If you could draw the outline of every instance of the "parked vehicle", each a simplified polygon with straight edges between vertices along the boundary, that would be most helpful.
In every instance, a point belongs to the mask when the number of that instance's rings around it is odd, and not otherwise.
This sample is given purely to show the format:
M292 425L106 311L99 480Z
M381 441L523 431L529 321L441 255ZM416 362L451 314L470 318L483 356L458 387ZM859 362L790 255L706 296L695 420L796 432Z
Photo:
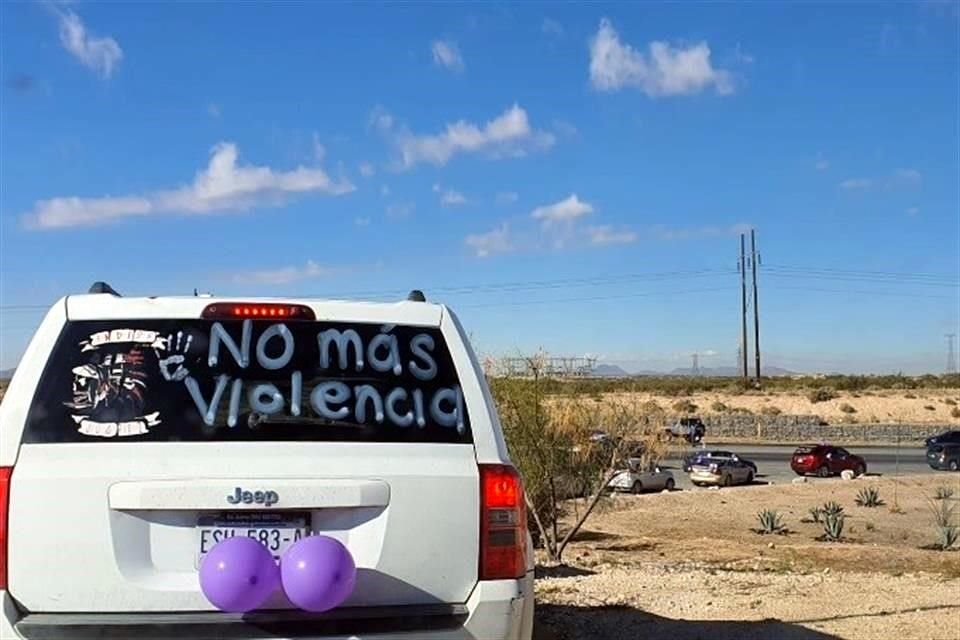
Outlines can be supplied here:
M531 638L533 614L533 557L520 478L509 458L482 369L456 316L445 306L423 302L422 294L394 304L311 300L229 300L206 297L123 298L101 285L91 295L69 296L52 306L30 343L0 405L0 638L99 638L280 637L308 625L310 638ZM316 534L332 536L347 546L360 571L355 590L332 617L307 617L278 593L262 607L271 611L263 620L220 613L203 594L197 574L200 561L217 541L234 535L254 537L278 557L297 539Z
M639 493L649 490L665 490L672 491L675 487L675 479L670 471L662 469L658 466L652 465L643 471L637 464L631 464L629 468L622 471L613 478L609 485L613 491Z
M943 444L951 444L960 445L960 430L949 430L930 437L925 440L925 443L928 448L934 445Z
M689 472L695 464L699 464L707 458L738 460L751 467L755 476L757 475L758 471L756 464L749 460L741 458L735 453L728 451L718 450L698 449L690 452L683 458L682 465L683 471Z
M960 444L936 444L928 448L926 455L929 466L934 469L956 471L960 470Z
M701 441L705 435L706 431L706 427L699 417L684 417L679 419L670 426L665 429L666 434L671 437L677 437L682 438L691 443L697 443Z
M792 456L791 463L792 470L799 475L815 474L820 477L828 477L839 474L846 469L852 471L857 477L866 473L867 467L865 460L861 457L850 453L843 448L827 445L812 445L797 448Z
M730 458L705 458L692 467L690 474L691 481L695 486L716 485L726 487L742 484L748 484L753 481L755 474L754 469L743 461Z

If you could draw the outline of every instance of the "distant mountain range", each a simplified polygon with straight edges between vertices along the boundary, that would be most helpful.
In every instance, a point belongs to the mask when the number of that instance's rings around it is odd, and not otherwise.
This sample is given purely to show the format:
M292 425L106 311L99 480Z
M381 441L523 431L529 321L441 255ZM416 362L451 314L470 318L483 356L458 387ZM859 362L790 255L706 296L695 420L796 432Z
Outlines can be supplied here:
M6 380L10 379L15 371L15 369L8 369L6 370L0 370L0 380Z
M631 373L619 366L601 363L596 365L593 372L593 377L606 377L610 378L619 377L644 376L694 376L691 368L676 368L670 371L641 370ZM731 366L722 366L720 367L701 367L697 375L703 377L738 377L741 369ZM795 372L773 366L768 367L762 367L762 375L770 377L796 375Z

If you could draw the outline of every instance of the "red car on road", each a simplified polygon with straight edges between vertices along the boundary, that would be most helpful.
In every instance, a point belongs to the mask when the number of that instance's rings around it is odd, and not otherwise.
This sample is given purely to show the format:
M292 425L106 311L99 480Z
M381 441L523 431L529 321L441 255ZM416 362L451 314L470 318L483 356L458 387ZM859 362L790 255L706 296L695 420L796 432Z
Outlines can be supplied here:
M826 445L812 445L797 448L791 459L791 469L799 475L815 474L821 477L827 477L839 474L845 470L853 471L857 477L866 473L866 461L861 457L850 453L843 448Z

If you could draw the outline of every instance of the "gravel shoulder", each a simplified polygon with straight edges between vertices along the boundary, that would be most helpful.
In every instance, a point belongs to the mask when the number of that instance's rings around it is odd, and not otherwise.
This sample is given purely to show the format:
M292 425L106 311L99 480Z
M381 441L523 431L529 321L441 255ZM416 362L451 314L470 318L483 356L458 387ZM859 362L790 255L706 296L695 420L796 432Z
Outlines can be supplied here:
M784 486L731 488L719 491L612 497L565 552L569 567L542 568L536 586L538 606L537 640L658 637L707 640L771 638L875 640L879 638L960 640L960 550L943 552L926 549L935 535L929 510L929 497L937 486L954 488L955 517L960 518L960 474L885 479L877 478ZM832 500L841 503L849 515L845 543L818 542L819 525L805 522L808 507ZM758 509L778 509L791 532L781 536L763 536L753 532ZM865 486L878 486L887 505L870 510L853 504L857 490Z

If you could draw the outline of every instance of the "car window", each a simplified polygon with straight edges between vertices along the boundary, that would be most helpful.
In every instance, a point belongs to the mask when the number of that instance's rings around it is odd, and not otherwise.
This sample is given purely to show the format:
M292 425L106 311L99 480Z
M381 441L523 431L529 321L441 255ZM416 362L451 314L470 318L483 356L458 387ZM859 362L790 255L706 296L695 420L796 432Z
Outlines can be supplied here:
M145 441L279 441L472 442L469 421L456 371L440 330L430 328L298 321L283 323L237 319L218 322L207 320L83 321L68 323L53 350L37 388L23 439L30 443Z

